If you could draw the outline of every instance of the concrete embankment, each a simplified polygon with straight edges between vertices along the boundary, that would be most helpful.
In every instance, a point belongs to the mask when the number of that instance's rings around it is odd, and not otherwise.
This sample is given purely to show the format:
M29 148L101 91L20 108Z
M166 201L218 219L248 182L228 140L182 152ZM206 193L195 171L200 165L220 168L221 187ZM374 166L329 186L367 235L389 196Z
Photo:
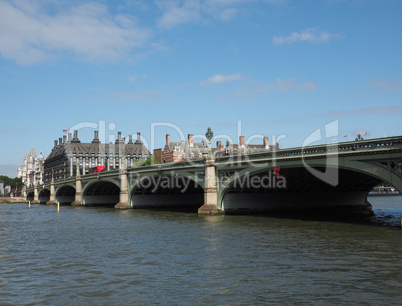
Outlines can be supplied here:
M25 203L27 202L25 198L23 197L0 197L0 204L3 203Z

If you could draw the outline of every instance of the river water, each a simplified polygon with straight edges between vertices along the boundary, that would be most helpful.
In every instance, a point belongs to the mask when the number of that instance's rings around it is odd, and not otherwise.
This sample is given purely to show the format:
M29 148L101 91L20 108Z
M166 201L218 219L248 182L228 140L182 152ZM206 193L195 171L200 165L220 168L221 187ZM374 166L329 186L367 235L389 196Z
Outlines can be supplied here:
M400 304L402 299L402 233L399 229L399 217L402 213L402 197L372 197L371 201L376 215L368 222L337 222L251 216L199 216L193 213L138 210L120 211L104 208L77 208L62 206L59 213L55 206L19 204L0 204L0 305L38 304L43 305L139 305L148 304L176 305L205 304L224 305L231 304L246 305L311 303L316 304Z

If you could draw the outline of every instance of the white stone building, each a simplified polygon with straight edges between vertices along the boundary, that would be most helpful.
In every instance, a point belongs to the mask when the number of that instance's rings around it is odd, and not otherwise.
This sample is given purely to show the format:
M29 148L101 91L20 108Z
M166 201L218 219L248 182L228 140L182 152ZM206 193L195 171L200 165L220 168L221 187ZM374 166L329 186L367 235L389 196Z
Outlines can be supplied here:
M30 152L25 155L24 160L22 166L18 168L18 172L17 177L22 178L22 181L26 187L34 186L36 181L36 185L40 185L43 184L44 162L46 158L42 155L42 151L37 157L34 149L32 148Z

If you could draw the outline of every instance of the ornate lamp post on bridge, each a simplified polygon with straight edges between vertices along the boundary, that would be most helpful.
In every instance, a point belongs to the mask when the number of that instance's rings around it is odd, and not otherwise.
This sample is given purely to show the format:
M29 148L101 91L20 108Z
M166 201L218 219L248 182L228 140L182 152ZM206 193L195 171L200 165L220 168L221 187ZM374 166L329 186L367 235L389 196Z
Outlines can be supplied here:
M205 135L208 140L208 155L205 166L204 189L204 205L198 209L198 214L209 215L213 215L223 213L217 206L218 202L217 193L218 182L216 174L216 166L214 165L214 161L212 156L211 141L213 137L213 132L209 126Z
M205 135L208 141L208 157L212 157L211 140L213 137L213 132L211 128L209 126Z

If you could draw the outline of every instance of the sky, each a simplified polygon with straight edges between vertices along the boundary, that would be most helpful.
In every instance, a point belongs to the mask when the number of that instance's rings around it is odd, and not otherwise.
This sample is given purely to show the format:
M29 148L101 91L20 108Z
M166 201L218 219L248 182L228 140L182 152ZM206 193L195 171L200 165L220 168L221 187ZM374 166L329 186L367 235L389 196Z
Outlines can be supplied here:
M250 143L262 143L262 136L268 136L271 144L278 141L281 148L299 147L304 145L353 140L359 132L368 139L401 135L402 97L402 0L125 0L117 1L95 0L0 0L0 173L14 178L26 155L33 147L37 154L49 155L56 139L64 135L63 130L77 130L81 142L91 142L96 128L105 142L113 141L120 130L125 137L139 132L150 150L164 146L166 133L170 133L172 141L179 141L191 133L199 142L209 126L214 132L213 146L217 140L237 142L241 134ZM306 141L319 128L321 138L312 143ZM326 133L326 126L336 127L331 133Z

